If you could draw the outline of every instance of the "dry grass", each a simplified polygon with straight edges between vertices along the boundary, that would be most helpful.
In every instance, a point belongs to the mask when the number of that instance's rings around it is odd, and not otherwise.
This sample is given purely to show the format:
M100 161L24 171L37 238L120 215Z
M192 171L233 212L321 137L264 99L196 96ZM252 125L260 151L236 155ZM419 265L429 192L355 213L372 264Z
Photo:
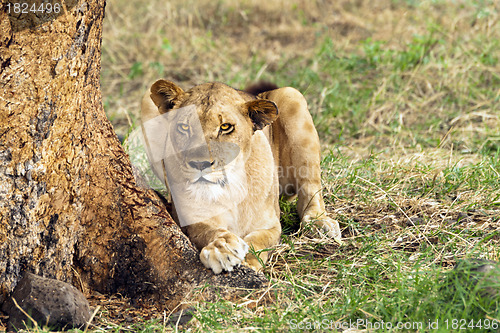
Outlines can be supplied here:
M294 318L321 318L322 313L337 321L359 318L377 320L422 318L429 313L439 313L439 299L418 298L413 292L434 289L416 282L412 277L423 275L435 284L461 258L478 257L499 260L500 189L499 185L500 127L500 8L496 1L324 1L246 0L142 2L109 0L103 40L102 87L106 110L118 133L125 134L138 119L139 101L151 82L161 77L173 80L185 87L208 81L222 81L240 88L261 78L295 86L306 94L324 145L324 186L330 212L340 220L344 230L345 245L340 247L326 239L318 239L301 232L284 236L282 244L276 248L266 270L271 282L270 288L230 302L195 304L199 314L187 327L194 331L221 328L235 331L238 327L265 327L277 330ZM296 231L296 215L291 213L283 215L283 222ZM176 329L164 325L160 311L155 329ZM109 319L118 328L128 326L127 320ZM498 306L487 312L486 318L500 315ZM378 301L387 309L400 308L396 311L380 309ZM422 305L412 309L411 301Z
M402 72L398 83L404 87L394 87L390 77L385 73L374 81L372 100L366 106L367 110L361 132L363 136L375 132L384 132L392 126L408 127L422 123L422 119L433 113L436 118L450 116L441 103L443 99L469 95L469 85L463 83L469 76L484 81L498 78L499 66L486 66L478 61L471 61L482 42L498 40L498 15L494 3L485 2L484 8L464 4L448 5L446 1L435 3L427 2L415 8L402 3L387 1L350 1L330 2L317 0L292 3L285 1L175 1L167 2L153 1L145 3L110 1L107 6L107 14L103 43L103 92L110 117L124 120L127 113L133 121L137 118L140 98L151 82L160 77L170 78L187 87L201 82L219 80L241 87L262 78L283 80L283 76L272 73L283 72L292 77L300 66L307 66L327 83L330 73L321 71L314 59L324 39L331 39L338 57L362 52L358 43L367 39L384 42L383 49L389 51L407 50L415 35L424 36L431 30L435 30L436 40L429 50L430 54L444 52L446 62L430 62ZM447 138L476 136L483 126L469 126L471 121L489 128L498 126L498 115L491 109L493 100L479 93L475 99L466 101L467 105L458 105L462 114L445 121L444 128L429 127L428 132L451 133ZM303 89L310 101L312 112L322 112L321 94L313 90L309 96L307 81ZM498 58L498 43L485 50ZM364 82L350 82L354 88ZM367 76L380 74L372 71ZM123 133L125 128L117 128Z

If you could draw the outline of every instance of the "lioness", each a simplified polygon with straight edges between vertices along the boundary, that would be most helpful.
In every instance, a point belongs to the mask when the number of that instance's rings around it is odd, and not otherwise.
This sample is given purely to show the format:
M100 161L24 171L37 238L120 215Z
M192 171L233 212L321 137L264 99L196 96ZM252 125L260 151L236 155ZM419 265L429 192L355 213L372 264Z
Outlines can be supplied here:
M262 269L260 261L265 263L268 256L265 250L279 243L281 233L279 203L279 194L291 198L298 196L297 207L302 223L311 221L332 238L340 240L341 235L338 223L326 215L321 191L319 138L303 95L294 88L279 88L254 94L234 89L222 83L210 83L197 85L186 92L170 81L160 80L153 84L142 100L141 113L143 124L154 123L149 131L143 127L149 149L149 158L158 177L165 179L173 196L174 217L185 229L190 239L199 250L202 263L216 274L223 270L230 271L236 266L243 263L256 270ZM256 251L260 259L248 252L250 247Z

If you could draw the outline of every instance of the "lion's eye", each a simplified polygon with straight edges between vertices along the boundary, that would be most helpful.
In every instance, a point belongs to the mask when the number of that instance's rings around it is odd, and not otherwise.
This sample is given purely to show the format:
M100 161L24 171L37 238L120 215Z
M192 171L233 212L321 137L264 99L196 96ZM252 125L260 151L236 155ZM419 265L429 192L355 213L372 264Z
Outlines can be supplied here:
M231 132L234 128L234 126L233 125L228 123L223 123L225 124L220 125L220 129L221 131L226 133Z
M177 125L177 129L182 133L187 133L189 131L190 127L189 125L184 123L181 123Z

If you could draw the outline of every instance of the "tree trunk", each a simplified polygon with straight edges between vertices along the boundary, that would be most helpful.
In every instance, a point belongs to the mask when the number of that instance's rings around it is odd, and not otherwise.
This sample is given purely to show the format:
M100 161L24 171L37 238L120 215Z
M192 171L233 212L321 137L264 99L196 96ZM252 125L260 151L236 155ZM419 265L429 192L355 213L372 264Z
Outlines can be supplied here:
M192 287L205 281L216 281L198 260L198 253L170 217L155 192L136 186L129 161L103 111L99 84L102 23L105 0L66 0L49 2L62 4L59 13L15 13L13 7L4 2L0 8L0 289L0 303L13 289L25 270L44 276L58 279L103 292L123 292L132 297L158 295L168 308L173 308ZM244 269L250 287L261 285L262 279ZM224 276L222 283L231 281L231 274Z

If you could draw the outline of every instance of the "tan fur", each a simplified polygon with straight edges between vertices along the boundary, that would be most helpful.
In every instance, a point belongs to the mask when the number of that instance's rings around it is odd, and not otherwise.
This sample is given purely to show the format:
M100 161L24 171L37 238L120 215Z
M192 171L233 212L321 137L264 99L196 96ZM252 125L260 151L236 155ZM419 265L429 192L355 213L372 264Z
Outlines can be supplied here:
M210 147L208 152L193 150L172 157L180 166L166 170L158 162L152 166L159 177L167 173L180 184L186 184L186 194L193 187L197 192L174 201L174 207L193 207L184 211L194 216L195 223L190 223L185 227L190 238L200 252L200 260L217 274L224 270L230 271L236 265L244 263L257 270L261 268L259 260L248 252L249 247L258 252L278 244L281 232L278 200L280 194L290 197L298 196L298 211L303 223L312 221L329 236L339 240L341 236L338 223L327 216L321 192L319 139L305 100L301 93L292 88L280 88L254 96L220 83L212 83L196 86L185 92L171 81L159 80L143 98L141 118L143 122L190 105L194 105L202 128L204 138ZM179 147L187 144L183 138L197 135L187 131L183 133L183 127L176 132L170 124L166 131L177 140L174 146ZM210 208L210 202L221 202L224 208L214 216L203 217L203 209ZM224 191L231 191L231 178L229 174L233 175L234 184L241 180L241 198L233 200L233 195L238 198L238 193L229 195ZM226 146L239 148L239 155L229 162L225 160L227 155ZM262 251L259 256L261 261L266 262L268 252ZM221 130L229 123L233 130L226 133ZM185 122L192 124L191 120L174 120L183 126ZM205 174L200 178L189 178L199 176L200 171ZM150 145L160 144L151 139ZM199 180L209 179L211 183ZM205 199L213 195L215 199ZM191 179L198 179L191 184Z

